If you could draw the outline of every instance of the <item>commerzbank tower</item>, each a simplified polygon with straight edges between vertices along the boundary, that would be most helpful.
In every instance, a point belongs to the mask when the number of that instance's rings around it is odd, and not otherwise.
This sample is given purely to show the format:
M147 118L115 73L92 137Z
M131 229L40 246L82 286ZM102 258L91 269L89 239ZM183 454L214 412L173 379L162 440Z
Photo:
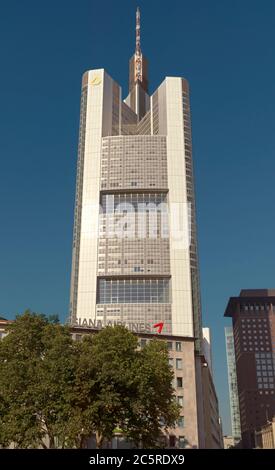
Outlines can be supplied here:
M155 331L153 326L163 322L162 334L195 338L195 350L200 352L202 333L196 224L189 93L188 81L182 77L167 76L156 90L149 95L148 63L141 50L140 31L140 11L136 11L136 40L135 51L129 63L129 94L125 99L120 85L103 69L96 69L85 72L82 79L81 107L73 245L70 308L70 323L76 325L88 325L120 323L131 326L132 330Z

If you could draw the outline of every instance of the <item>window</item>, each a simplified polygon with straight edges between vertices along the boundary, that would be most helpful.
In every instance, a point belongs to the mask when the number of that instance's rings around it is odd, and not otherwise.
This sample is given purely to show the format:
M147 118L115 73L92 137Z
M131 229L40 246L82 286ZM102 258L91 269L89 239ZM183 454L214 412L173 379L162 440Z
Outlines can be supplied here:
M176 382L176 384L178 388L182 388L183 386L183 381L182 377L177 377Z
M173 368L174 363L173 362L173 358L169 358L168 360L169 366Z
M99 279L98 283L97 300L97 304L120 303L169 303L169 279L165 278L161 279Z
M176 443L176 436L172 435L169 435L169 447L175 447Z
M169 342L168 340L167 345L168 350L172 350L173 348L173 344L170 340Z
M142 339L141 338L140 343L141 348L145 347L147 342L146 339Z
M181 351L181 342L176 342L176 351Z
M177 423L179 428L183 428L184 426L184 418L182 415L180 418L179 416L178 422L179 423Z
M176 369L180 370L181 368L182 370L182 359L177 358L176 361Z
M185 448L185 437L183 436L179 436L178 441L178 447L181 448Z
M178 396L177 399L179 405L182 406L183 406L183 396Z

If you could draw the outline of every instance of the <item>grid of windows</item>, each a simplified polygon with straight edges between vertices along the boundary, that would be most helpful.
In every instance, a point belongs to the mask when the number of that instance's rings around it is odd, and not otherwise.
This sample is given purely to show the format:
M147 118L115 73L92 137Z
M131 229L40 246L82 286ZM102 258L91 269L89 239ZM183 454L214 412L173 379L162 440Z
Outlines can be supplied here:
M197 243L195 204L194 186L193 171L192 150L191 119L190 114L189 91L188 83L183 78L182 83L182 105L183 113L184 135L185 161L187 199L190 204L189 209L189 226L191 234L191 241L189 249L190 253L191 276L193 305L193 312L195 336L199 339L196 342L198 349L201 337L201 312L200 297L199 293L200 289L199 285L198 266Z
M101 169L101 190L118 189L138 189L159 188L167 189L168 182L167 177L166 136L156 136L136 135L132 136L103 137L102 142Z
M236 440L240 439L241 434L240 421L240 414L239 401L237 381L236 369L235 350L234 345L233 328L231 327L225 327L226 346L227 362L228 372L229 394L230 400L230 404L232 427L232 435Z
M268 319L262 317L258 318L242 318L240 327L241 329L241 342L239 341L241 347L244 352L261 351L270 351L271 349L270 338L268 324Z
M106 275L127 275L132 274L144 276L144 274L159 275L170 275L170 263L169 240L160 238L154 239L136 239L132 240L127 238L106 238L99 238L98 259L98 273L103 277Z
M130 212L142 211L155 210L162 211L166 209L166 205L160 206L161 203L167 203L167 193L144 193L146 194L138 193L120 193L116 194L101 194L101 207L104 213L120 213L125 211Z
M275 384L274 383L274 371L273 367L272 354L270 353L257 353L255 354L256 364L256 371L258 387L260 389L273 389Z
M137 131L136 133L140 135L150 135L151 133L151 112L150 109L147 113L137 125Z
M87 86L85 86L82 91L81 100L80 125L79 132L78 157L77 166L77 180L75 202L74 222L73 241L73 250L72 283L72 289L70 303L70 321L73 323L76 317L78 283L79 265L80 243L81 216L82 198L83 177L84 169L85 142L86 138L86 122L87 100Z
M271 310L275 311L275 305L271 303L252 303L248 302L250 303L241 303L240 306L240 311L243 312L257 312L261 311L263 312L267 312Z
M169 279L165 278L166 279L98 279L98 296L97 303L107 304L109 303L113 304L134 303L169 303Z

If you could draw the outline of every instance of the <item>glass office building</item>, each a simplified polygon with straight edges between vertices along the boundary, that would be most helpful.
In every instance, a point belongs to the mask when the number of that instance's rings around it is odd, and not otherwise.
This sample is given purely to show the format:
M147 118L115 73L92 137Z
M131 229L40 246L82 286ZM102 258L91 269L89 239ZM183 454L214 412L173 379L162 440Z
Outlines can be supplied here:
M235 443L239 442L241 439L240 414L239 405L238 386L237 382L236 365L234 342L233 327L225 327L226 354L227 356L228 382L229 388L230 410L231 414L232 436Z

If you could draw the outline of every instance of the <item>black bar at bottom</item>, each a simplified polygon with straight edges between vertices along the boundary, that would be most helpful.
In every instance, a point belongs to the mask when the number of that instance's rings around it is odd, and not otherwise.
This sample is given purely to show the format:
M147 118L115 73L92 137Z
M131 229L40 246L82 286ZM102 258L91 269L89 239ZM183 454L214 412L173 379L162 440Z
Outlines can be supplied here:
M275 450L243 450L239 449L233 450L181 450L177 449L173 450L157 450L141 449L121 450L115 449L111 450L94 450L82 449L62 450L58 449L50 450L31 449L27 450L15 449L0 449L0 465L2 469L4 464L13 465L23 467L26 463L27 469L44 467L49 468L49 465L60 465L62 469L76 465L76 469L83 468L97 469L104 467L112 469L122 469L129 468L133 466L150 466L150 465L192 468L196 465L202 464L204 466L221 464L224 467L231 467L238 464L249 466L259 465L259 468L275 468Z

